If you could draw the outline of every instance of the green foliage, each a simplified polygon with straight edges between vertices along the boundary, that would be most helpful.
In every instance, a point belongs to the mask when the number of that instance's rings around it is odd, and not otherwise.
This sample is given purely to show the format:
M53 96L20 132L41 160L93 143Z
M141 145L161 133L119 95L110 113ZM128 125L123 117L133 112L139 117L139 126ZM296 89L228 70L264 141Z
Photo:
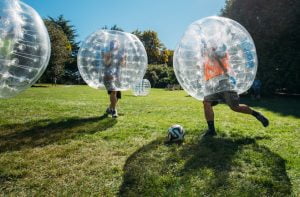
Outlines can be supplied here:
M249 31L255 42L259 59L258 76L263 82L263 89L267 92L283 91L290 93L300 93L300 69L299 65L300 55L300 28L299 24L300 12L300 1L296 0L279 1L259 0L227 0L221 15L234 19L243 25Z
M123 29L119 27L115 24L116 25L111 26L113 27L107 28L109 27L105 25L102 29L107 29L105 30L109 29L112 30L119 31L123 32L124 30Z
M159 40L157 32L151 30L142 32L143 31L136 30L131 33L135 35L142 41L142 42L145 47L147 53L148 59L148 63L151 64L161 64L166 65L166 64L171 67L173 66L173 57L174 51L168 49L164 47L163 43Z
M168 58L167 65L171 67L173 67L173 61L174 51L172 50L167 50L168 52Z
M166 55L161 53L164 49L164 46L159 39L158 36L157 32L150 30L142 32L138 31L140 30L134 30L136 31L132 32L134 34L141 40L146 50L148 58L148 63L151 64L161 64L166 62L164 61L167 61Z
M65 19L63 15L61 15L56 18L48 17L47 21L48 20L54 23L60 27L67 37L69 42L70 42L72 50L72 56L76 56L78 52L79 48L79 42L76 42L76 37L78 37L77 31L74 26L69 23L71 23L69 20Z
M69 60L71 52L70 42L69 42L67 37L60 27L53 22L49 20L44 20L46 26L49 33L51 44L51 54L49 64L41 80L46 82L50 82L54 84L56 84L59 79L63 76L65 68L65 64L70 61Z
M143 33L143 32L137 29L133 31L132 34L136 35L141 41Z
M28 90L14 98L0 101L0 196L195 196L300 196L300 141L300 107L298 98L277 98L258 101L251 101L242 98L242 102L246 102L267 116L272 121L269 128L262 127L254 117L233 112L227 105L219 105L215 107L216 128L219 136L211 139L204 140L200 138L207 127L201 102L190 97L183 91L167 91L153 88L148 97L134 97L130 91L124 92L118 107L120 116L117 120L102 116L109 102L106 91L95 90L86 86L42 86ZM173 124L180 124L186 129L185 142L181 145L164 143L168 128Z
M65 19L63 15L61 15L57 18L48 17L48 19L47 20L52 22L55 24L60 27L67 37L69 42L71 45L71 51L72 51L69 56L71 56L67 59L70 60L65 63L65 71L63 75L59 81L61 83L71 83L75 84L79 82L78 81L82 80L78 70L77 63L77 56L79 48L79 42L76 42L76 38L78 37L77 31L75 28L75 26L71 25L71 21Z
M173 57L174 51L166 49L165 47L161 52L161 62L162 64L166 64L171 67L173 66Z
M152 87L159 88L164 88L168 86L169 85L173 85L178 84L173 68L166 65L148 65L146 75L145 73L145 78L149 80L151 84Z

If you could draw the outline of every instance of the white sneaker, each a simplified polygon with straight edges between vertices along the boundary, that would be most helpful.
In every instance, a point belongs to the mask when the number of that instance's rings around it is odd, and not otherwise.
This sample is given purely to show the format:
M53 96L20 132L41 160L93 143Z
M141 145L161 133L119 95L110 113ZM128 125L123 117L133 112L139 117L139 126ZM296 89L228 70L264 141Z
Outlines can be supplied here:
M115 109L116 110L111 109L111 113L113 118L117 118L118 116L117 110Z

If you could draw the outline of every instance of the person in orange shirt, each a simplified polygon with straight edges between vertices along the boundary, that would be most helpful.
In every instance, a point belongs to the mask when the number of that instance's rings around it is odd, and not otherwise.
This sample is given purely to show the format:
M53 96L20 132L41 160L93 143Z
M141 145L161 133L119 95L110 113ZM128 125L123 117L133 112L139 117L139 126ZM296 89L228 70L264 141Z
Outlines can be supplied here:
M219 57L215 54L212 56L208 56L208 55L205 57L204 70L205 81L207 81L215 77L228 73L229 68L229 58L227 52L226 54L225 52L224 57ZM216 49L214 47L212 50L212 51L214 54Z
M231 70L229 62L229 56L226 51L226 47L224 44L221 51L217 51L217 47L211 47L209 53L206 54L204 64L204 76L206 83L213 79L217 77L222 78L217 85L224 87L224 91L218 92L204 97L203 106L204 104L204 112L205 116L208 126L208 130L204 133L204 137L217 135L214 124L214 114L213 107L221 102L226 103L233 111L246 114L253 115L257 120L261 122L264 127L267 127L269 124L269 120L260 113L250 108L249 106L239 103L239 96L236 91L227 90L225 89L230 89L230 74Z

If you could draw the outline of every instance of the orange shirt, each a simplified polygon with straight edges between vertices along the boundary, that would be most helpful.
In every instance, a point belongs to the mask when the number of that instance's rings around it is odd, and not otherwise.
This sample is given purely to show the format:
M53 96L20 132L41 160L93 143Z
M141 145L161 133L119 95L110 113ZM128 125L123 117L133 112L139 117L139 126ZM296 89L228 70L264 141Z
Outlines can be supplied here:
M220 59L220 61L222 64L221 66L219 62L219 61L214 58L205 57L204 67L204 71L205 79L206 81L218 76L225 74L224 69L228 70L230 69L229 64L229 58L227 53L226 56L224 58ZM223 64L224 70L222 67Z

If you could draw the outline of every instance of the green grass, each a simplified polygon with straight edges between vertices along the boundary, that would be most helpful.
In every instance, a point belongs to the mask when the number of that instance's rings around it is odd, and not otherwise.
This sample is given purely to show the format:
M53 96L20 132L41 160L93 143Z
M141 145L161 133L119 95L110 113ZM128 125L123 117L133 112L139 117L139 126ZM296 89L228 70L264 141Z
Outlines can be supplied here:
M169 91L154 89L148 97L133 97L130 92L125 92L119 106L120 117L116 120L102 115L108 104L108 98L105 91L97 91L85 86L32 87L17 97L0 101L0 196L105 196L296 196L300 195L300 99L285 98L267 99L255 102L248 99L241 99L266 115L270 119L271 125L265 129L253 117L233 112L225 105L215 107L215 122L219 136L211 139L201 139L200 136L206 128L206 122L203 113L202 103L186 95L185 91ZM173 124L180 124L186 129L186 139L182 145L164 143L167 130Z

